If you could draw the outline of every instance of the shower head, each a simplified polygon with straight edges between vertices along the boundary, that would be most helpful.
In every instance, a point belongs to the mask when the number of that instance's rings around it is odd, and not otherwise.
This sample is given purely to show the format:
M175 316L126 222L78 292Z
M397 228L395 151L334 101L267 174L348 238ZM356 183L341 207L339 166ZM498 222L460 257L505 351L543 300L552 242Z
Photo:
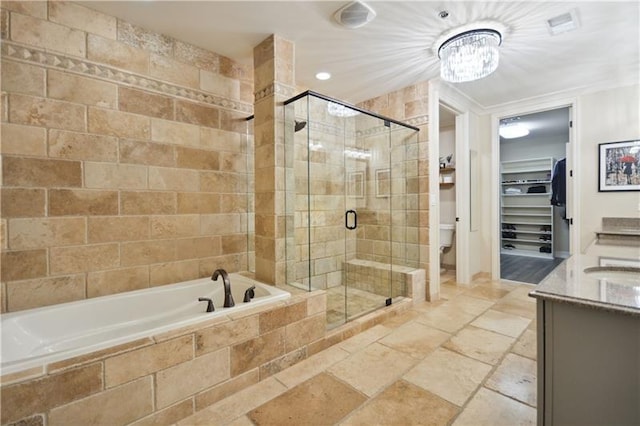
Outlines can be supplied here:
M295 129L294 127L295 132L297 132L305 128L305 127L307 123L306 121L297 121L296 119L295 124Z

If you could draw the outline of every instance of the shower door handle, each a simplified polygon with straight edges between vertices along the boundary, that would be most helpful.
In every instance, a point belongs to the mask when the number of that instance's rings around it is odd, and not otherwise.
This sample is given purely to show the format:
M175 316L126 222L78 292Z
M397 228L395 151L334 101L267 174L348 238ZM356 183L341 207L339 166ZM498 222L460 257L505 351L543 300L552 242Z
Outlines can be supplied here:
M347 210L345 214L345 227L350 230L353 230L357 228L357 214L355 210ZM353 214L353 223L351 226L349 223L349 216Z

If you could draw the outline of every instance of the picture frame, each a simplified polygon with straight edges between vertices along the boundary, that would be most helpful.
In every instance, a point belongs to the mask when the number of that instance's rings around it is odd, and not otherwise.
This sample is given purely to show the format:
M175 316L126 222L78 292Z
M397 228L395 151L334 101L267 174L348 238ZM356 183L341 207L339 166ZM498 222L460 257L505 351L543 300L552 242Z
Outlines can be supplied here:
M391 173L389 168L375 170L375 175L376 193L376 197L381 198L389 197L391 193Z
M365 198L365 175L364 171L356 171L348 173L347 188L347 195L354 198Z
M604 143L599 144L598 191L601 192L634 191L640 191L640 139L634 140Z

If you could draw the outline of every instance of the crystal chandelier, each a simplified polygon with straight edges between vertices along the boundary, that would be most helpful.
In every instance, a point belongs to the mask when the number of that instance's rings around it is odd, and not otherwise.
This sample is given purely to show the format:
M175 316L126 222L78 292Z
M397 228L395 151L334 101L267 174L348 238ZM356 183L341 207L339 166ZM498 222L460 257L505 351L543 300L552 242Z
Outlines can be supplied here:
M327 105L327 110L330 115L340 117L352 117L357 115L360 113L356 110L352 109L340 104L333 102L329 102Z
M499 56L498 47L501 43L502 39L500 32L489 29L475 29L460 33L446 40L438 49L438 55L441 60L441 77L446 81L457 83L471 81L486 77L498 68Z

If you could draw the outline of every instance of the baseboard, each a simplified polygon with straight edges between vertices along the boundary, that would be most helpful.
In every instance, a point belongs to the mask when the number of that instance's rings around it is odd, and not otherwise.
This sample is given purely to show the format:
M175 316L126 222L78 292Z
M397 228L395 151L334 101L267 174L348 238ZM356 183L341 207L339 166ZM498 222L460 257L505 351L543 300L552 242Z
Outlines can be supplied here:
M482 271L477 273L472 276L472 281L474 281L480 279L489 279L491 278L491 274L490 272L486 272Z
M554 254L555 257L560 258L566 258L570 257L570 253L565 251L556 251Z

